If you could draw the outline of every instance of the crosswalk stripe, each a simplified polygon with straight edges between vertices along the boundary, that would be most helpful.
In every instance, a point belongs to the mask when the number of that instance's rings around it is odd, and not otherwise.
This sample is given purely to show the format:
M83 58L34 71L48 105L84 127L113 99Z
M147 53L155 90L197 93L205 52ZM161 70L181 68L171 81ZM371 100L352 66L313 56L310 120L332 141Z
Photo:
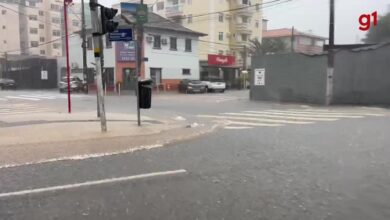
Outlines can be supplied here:
M233 130L241 130L250 129L254 127L240 126L225 126L224 129Z
M221 114L228 115L247 116L257 117L272 118L276 118L294 120L315 121L336 121L339 119L330 117L328 118L318 117L320 118L312 117L308 117L294 116L282 115L278 115L262 113L223 113Z
M267 111L282 113L289 113L308 114L315 114L330 115L334 115L353 116L385 116L382 114L373 113L361 112L351 112L339 111L321 110L322 109L314 110L298 110L294 109L296 110L269 110Z
M6 96L6 98L11 99L16 99L27 100L34 101L38 101L41 99L33 98L22 97L16 96Z
M303 113L288 111L280 111L269 110L265 111L244 111L248 113L263 114L277 115L296 116L306 117L325 118L362 118L365 116L359 115L355 115L337 114L327 114L309 113Z
M49 96L35 95L19 95L22 97L32 98L45 99L55 99L57 98L53 96Z
M282 124L273 124L261 123L245 122L228 121L227 124L227 125L231 125L246 126L264 127L276 127L285 126Z
M47 112L49 110L41 109L40 110L26 111L21 111L5 112L0 112L0 115L9 115L20 114L35 113Z
M314 122L304 121L294 121L274 119L256 118L243 117L227 116L223 116L205 115L201 115L198 117L207 118L214 118L230 120L237 120L256 121L261 122L276 123L295 124L311 124Z

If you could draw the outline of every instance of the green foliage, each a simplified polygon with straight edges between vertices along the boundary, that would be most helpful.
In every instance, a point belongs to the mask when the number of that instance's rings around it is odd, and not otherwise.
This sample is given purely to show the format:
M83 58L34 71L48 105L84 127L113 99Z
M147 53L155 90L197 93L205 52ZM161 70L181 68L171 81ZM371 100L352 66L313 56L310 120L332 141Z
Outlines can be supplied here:
M287 52L287 47L285 43L282 39L263 39L263 40L262 44L258 39L255 39L250 41L251 44L250 49L251 53L256 56L257 55L265 54L270 53L280 53Z
M388 14L382 17L379 17L377 26L371 26L371 27L365 39L364 40L365 43L378 43L383 42L390 41L390 13L388 13Z

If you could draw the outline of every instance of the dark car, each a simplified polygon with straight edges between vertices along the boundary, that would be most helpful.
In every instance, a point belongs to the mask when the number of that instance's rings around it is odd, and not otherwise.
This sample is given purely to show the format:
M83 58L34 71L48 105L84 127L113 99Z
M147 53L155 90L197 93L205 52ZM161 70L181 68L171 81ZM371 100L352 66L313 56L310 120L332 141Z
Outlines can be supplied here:
M71 92L85 92L87 88L85 87L87 86L85 82L78 77L74 76L71 76L70 79L70 88ZM67 77L63 77L61 80L59 87L59 90L61 93L69 91L68 90Z
M199 80L195 80L185 79L181 81L179 85L179 92L190 93L205 93L206 91L206 84Z
M17 88L17 84L16 84L15 80L12 79L0 78L0 89L15 89Z

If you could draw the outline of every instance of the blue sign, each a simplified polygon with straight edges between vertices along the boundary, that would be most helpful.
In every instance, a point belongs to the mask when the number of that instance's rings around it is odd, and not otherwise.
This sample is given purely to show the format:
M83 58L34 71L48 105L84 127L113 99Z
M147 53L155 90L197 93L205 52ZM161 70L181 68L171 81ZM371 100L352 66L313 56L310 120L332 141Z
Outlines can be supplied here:
M128 12L132 14L136 14L137 10L137 9L139 6L139 4L131 3L126 3L122 2L121 4L120 2L121 9L121 13L126 12Z
M133 30L131 29L117 29L117 30L111 33L109 33L109 40L112 41L132 41L133 39Z

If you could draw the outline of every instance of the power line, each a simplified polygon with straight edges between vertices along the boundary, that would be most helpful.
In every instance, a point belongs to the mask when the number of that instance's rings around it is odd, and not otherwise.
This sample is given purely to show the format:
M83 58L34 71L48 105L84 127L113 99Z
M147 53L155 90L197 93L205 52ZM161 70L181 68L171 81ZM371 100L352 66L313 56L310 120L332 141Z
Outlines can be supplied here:
M35 48L50 44L61 40L66 37L66 36L62 36L62 37L54 39L50 41L45 42L37 45L38 46L32 46L24 48L24 49L28 49ZM13 49L15 50L1 51L0 52L1 53L5 53L18 52L23 50L21 49ZM68 37L71 37L78 36L74 33L72 33L68 35Z
M230 12L242 10L250 8L262 6L266 4L276 3L280 3L278 4L271 5L269 6L274 6L278 5L282 3L286 3L291 1L293 0L284 0L286 1L280 0L273 0L271 1L259 4L251 5L238 8L236 8L225 10L218 11L206 13L194 15L191 16L193 18L206 16L216 14L227 12ZM180 20L186 19L190 16L189 15L184 15L178 18ZM155 23L172 22L170 21L158 21L154 22L148 22L151 23ZM263 7L261 9L265 8L267 7ZM256 9L257 11L257 8ZM260 8L259 9L260 11Z

